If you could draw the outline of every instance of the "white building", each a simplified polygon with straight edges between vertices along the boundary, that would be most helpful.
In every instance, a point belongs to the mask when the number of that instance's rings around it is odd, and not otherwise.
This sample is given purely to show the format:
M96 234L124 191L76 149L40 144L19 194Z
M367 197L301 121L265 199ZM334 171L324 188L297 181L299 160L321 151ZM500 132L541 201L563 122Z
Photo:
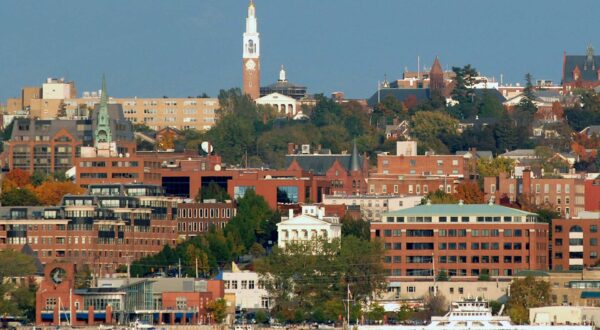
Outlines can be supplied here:
M341 227L338 217L324 217L325 209L312 205L302 205L302 214L295 217L291 209L287 218L283 217L281 222L277 224L278 230L278 246L283 249L288 242L307 242L316 239L325 239L330 240L341 237Z
M46 100L61 100L68 99L76 97L74 90L74 83L69 83L64 81L64 78L58 79L51 78L47 78L46 82L42 86L42 98Z
M600 307L578 306L548 306L529 309L529 318L531 324L550 325L583 325L598 324L600 321Z
M386 212L399 210L416 206L421 204L422 196L383 195L323 195L323 204L328 205L360 206L361 215L363 220L371 222L374 221L381 221L381 215Z
M297 102L294 98L278 93L272 93L256 99L256 103L260 105L269 105L275 108L279 113L284 114L288 116L293 117L297 114Z
M267 290L261 285L259 273L248 271L240 271L238 267L234 264L232 264L232 270L223 272L222 274L222 278L224 285L224 290L226 294L235 294L235 299L236 309L256 310L257 309L268 309L271 307Z

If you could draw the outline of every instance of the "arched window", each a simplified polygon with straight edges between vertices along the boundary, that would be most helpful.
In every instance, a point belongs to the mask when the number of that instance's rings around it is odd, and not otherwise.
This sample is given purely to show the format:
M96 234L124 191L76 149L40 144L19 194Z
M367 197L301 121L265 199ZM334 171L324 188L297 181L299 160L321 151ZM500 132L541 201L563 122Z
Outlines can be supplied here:
M577 225L573 226L572 226L569 231L570 232L574 233L575 232L583 232L582 227L581 227Z

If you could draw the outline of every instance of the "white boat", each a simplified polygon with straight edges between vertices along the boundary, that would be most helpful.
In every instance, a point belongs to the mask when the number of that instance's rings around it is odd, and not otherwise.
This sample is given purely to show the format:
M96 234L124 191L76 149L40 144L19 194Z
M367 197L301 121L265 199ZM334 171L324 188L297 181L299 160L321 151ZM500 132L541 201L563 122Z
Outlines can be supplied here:
M431 322L427 325L414 326L392 325L379 325L359 326L358 330L427 330L436 329L459 330L472 330L476 329L495 330L592 330L594 326L588 325L514 325L508 316L494 316L488 302L480 300L464 300L451 303L450 311L444 316L431 317Z

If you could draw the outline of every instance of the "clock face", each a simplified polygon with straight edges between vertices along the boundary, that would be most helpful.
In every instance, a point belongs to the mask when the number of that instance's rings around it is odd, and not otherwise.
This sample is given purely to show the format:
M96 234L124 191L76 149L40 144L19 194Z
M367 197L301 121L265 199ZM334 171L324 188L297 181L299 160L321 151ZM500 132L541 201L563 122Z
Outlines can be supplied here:
M252 60L248 60L246 63L246 69L252 71L254 71L256 68L256 63Z
M64 269L60 268L56 267L58 268L54 268L50 273L50 277L53 283L58 284L62 283L66 274L66 272Z

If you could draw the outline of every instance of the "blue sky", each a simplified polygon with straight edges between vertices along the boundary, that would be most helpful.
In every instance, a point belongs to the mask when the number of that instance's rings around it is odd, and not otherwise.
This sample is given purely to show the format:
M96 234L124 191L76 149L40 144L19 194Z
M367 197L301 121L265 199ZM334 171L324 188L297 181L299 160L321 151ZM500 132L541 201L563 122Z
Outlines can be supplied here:
M600 53L597 16L600 9L600 1L514 0L495 1L487 0L256 0L261 38L262 85L277 80L279 65L285 64L290 81L306 85L311 93L344 91L348 97L368 98L385 73L391 79L400 77L405 67L416 70L416 58L420 55L422 65L430 65L437 54L444 68L470 63L486 75L498 78L503 73L505 82L521 82L525 73L531 72L536 79L560 80L563 52L583 54L588 43L594 44ZM102 73L106 73L109 93L117 97L132 96L148 97L165 95L183 97L204 92L215 97L220 89L240 86L242 41L247 4L244 0L0 0L0 100L17 95L23 85L39 85L49 75L75 80L79 91L98 89Z

